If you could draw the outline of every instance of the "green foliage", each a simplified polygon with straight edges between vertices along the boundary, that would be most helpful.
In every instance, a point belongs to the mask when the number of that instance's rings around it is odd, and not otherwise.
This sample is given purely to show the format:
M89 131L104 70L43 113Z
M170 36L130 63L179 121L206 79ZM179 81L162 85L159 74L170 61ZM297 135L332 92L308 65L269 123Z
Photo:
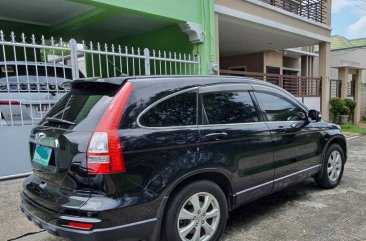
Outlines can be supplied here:
M344 102L345 106L348 107L351 115L352 116L354 115L354 111L356 107L356 102L354 100L350 99L345 99Z
M339 98L335 97L336 98L332 98L329 103L331 108L330 107L330 112L331 110L332 114L336 115L336 116L340 114L343 109L345 105L343 100Z
M351 115L353 118L355 107L356 109L356 103L354 100L350 99L343 99L339 98L335 97L337 98L332 98L329 103L330 105L330 112L331 112L333 117L333 121L336 122L338 121L339 115Z
M344 109L345 105L343 100L339 98L335 97L336 98L332 98L329 103L330 105L330 112L332 113L333 121L334 122L338 122L338 120L339 116Z
M350 113L350 109L346 106L344 106L341 111L340 114L343 115L349 115Z
M350 123L345 124L341 125L342 131L346 132L357 133L362 134L362 135L366 134L366 128L364 128L358 127Z

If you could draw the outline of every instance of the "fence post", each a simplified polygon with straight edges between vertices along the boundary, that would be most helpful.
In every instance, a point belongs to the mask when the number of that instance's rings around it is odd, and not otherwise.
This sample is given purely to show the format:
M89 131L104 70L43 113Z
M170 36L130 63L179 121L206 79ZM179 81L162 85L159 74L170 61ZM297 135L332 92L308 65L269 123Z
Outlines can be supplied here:
M150 75L150 54L149 49L145 48L144 50L144 54L145 70L145 75Z
M78 62L77 43L75 39L70 39L69 43L70 45L70 54L71 62L72 76L73 80L78 79L79 79L79 73Z

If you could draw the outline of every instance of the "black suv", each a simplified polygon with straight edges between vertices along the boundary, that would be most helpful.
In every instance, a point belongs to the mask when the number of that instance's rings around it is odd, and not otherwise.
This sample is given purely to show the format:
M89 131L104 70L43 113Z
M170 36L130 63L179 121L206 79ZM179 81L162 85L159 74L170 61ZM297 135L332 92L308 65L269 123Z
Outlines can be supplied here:
M229 212L239 206L282 189L293 183L312 177L322 188L332 188L338 185L342 177L347 152L346 141L339 128L334 124L320 121L320 112L309 110L290 94L279 87L260 81L244 78L218 76L204 77L124 77L105 79L86 79L73 82L72 88L49 112L36 128L32 130L30 138L30 151L34 173L23 182L21 209L27 217L49 233L77 240L120 240L217 241L225 227Z

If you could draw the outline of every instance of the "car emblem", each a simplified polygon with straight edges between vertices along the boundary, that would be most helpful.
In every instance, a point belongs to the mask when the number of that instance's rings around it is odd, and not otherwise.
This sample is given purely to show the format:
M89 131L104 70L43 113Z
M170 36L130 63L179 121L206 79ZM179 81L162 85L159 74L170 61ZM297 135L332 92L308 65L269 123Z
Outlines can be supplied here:
M35 139L36 143L40 143L41 140L46 137L46 134L42 132L40 132L36 134Z

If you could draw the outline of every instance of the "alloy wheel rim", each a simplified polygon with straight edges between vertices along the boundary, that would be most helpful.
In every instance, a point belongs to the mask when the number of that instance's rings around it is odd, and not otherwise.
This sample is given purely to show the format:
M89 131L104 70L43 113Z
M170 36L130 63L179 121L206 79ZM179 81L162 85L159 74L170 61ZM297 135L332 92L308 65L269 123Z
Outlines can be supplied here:
M182 241L208 241L212 238L216 231L219 223L220 217L220 208L217 200L212 194L204 192L200 192L193 195L184 203L179 213L177 225L178 233Z
M342 161L341 154L338 152L340 151L333 151L330 155L328 159L327 172L330 180L333 182L337 181L340 175L342 167Z

